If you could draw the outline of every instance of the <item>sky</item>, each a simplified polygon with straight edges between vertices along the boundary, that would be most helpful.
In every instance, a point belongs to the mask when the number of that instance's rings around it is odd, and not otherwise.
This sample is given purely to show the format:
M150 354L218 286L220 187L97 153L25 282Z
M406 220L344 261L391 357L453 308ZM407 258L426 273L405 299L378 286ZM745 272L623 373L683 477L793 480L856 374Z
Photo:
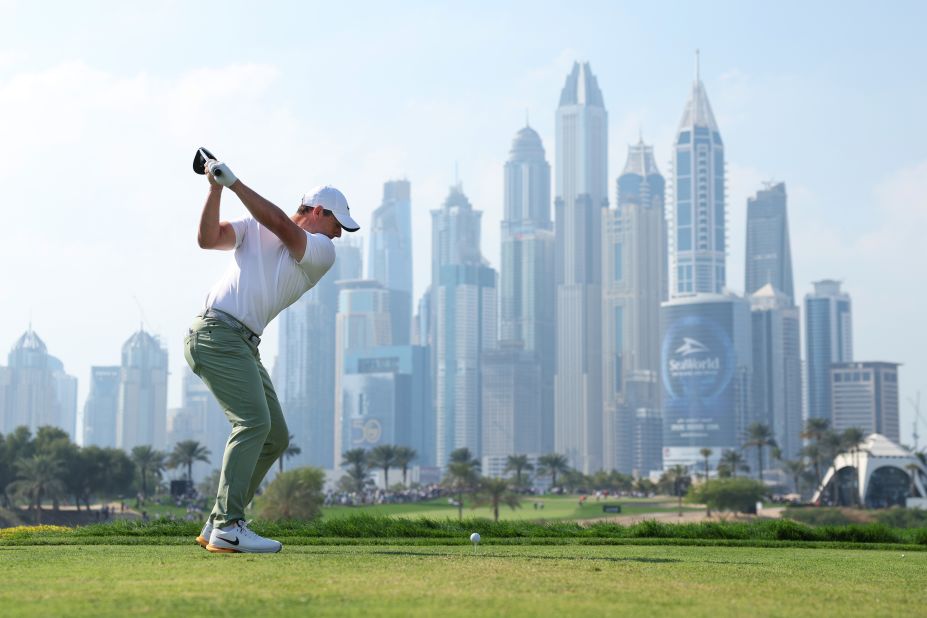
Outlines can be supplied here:
M913 398L922 390L927 419L927 336L921 326L927 303L921 246L927 226L927 42L922 35L927 3L898 1L878 6L861 2L600 2L336 3L42 2L0 0L0 361L30 324L79 383L78 405L81 409L89 388L90 366L119 364L121 344L141 325L160 337L170 354L169 406L179 405L183 334L231 255L200 250L194 238L207 184L189 168L196 146L207 145L248 185L289 212L304 191L328 182L342 188L362 229L380 202L383 181L406 177L412 184L416 299L429 283L430 211L440 206L457 176L474 207L483 211L482 251L498 267L504 165L514 133L528 121L540 134L553 166L554 110L573 61L589 61L601 87L609 117L609 192L638 136L654 146L658 166L667 175L672 141L693 81L695 50L700 49L701 74L725 143L728 191L728 287L742 293L746 199L771 180L786 182L797 297L822 278L840 279L853 299L855 359L900 362L902 441L912 443ZM269 326L261 347L266 364L271 366L278 346L276 325ZM233 194L223 196L222 217L230 220L247 214Z

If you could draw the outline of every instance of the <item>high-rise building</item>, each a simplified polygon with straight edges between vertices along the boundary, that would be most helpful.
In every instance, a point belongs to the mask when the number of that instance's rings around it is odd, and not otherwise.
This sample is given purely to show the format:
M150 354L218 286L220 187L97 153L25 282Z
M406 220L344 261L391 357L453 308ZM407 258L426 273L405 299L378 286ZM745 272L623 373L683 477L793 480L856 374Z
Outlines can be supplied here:
M802 430L802 395L800 325L799 307L794 306L790 297L767 283L749 297L752 313L753 376L752 380L754 420L770 427L784 459L797 459L802 445L800 435Z
M116 448L116 421L118 409L121 368L117 366L93 366L91 370L91 374L89 394L84 406L83 423L83 446L97 446L103 448Z
M670 297L676 297L700 293L722 293L726 284L726 258L725 163L723 142L697 68L688 102L678 129L674 147L674 205L668 213L669 229L668 240L670 252Z
M348 394L345 390L344 380L345 364L348 353L391 345L392 325L390 313L390 292L378 282L371 280L343 280L338 282L339 293L335 337L335 462L340 465L343 446L350 441L343 433L346 426L345 405Z
M128 451L137 446L148 445L156 449L165 449L167 445L167 395L168 353L157 338L141 329L129 338L122 347L122 354L118 405L116 420L116 447Z
M60 360L49 354L46 345L31 327L16 341L9 354L5 377L0 383L0 433L8 433L20 426L25 426L34 433L38 427L47 425L57 427L67 432L72 439L76 439L76 401L77 379L66 373Z
M805 295L805 319L807 386L807 418L817 418L832 419L830 379L831 364L849 362L853 361L852 338L851 302L849 295L841 291L840 282L832 280L823 280L814 283L814 292Z
M427 349L420 346L403 345L354 350L345 353L342 394L343 422L341 452L357 448L371 449L379 445L388 444L410 447L418 453L413 465L420 466L434 466L434 436L435 430L430 387L430 373Z
M384 183L382 204L373 212L370 229L370 248L368 256L367 278L380 282L386 289L390 290L391 300L390 312L393 325L393 344L402 345L410 343L410 331L412 320L412 297L413 285L410 183L406 180L394 180Z
M647 458L635 454L635 425L640 418L649 423L660 407L660 303L666 299L666 235L664 205L665 181L655 165L652 148L641 142L631 147L624 170L617 180L617 208L605 211L602 290L603 300L602 343L603 349L604 467L628 474L637 469L634 463Z
M535 358L541 372L540 399L534 410L535 420L542 433L540 449L545 453L553 451L554 381L556 359L554 330L555 322L554 236L550 214L550 169L540 137L532 128L526 126L516 133L505 168L504 215L501 225L500 309L500 340L521 342L524 350Z
M699 294L669 300L661 306L661 367L662 371L664 430L663 464L665 468L675 465L694 465L703 460L699 452L701 448L712 448L715 463L724 450L740 450L745 429L753 420L751 412L751 384L752 362L750 305L744 299L730 294Z
M524 349L524 342L500 340L498 348L484 352L482 359L482 457L504 459L510 455L542 455L542 427L538 420L538 410L541 404L541 367L537 362L534 354Z
M210 452L210 462L201 466L195 466L194 471L195 476L221 466L225 447L232 428L221 406L209 389L189 368L185 366L182 382L182 409L190 413L190 430L193 435L186 439L194 439L202 443ZM176 440L172 440L170 446L172 447Z
M851 428L861 429L865 435L879 433L896 443L900 440L899 408L898 364L886 362L850 362L831 365L830 380L833 415L833 429L838 432Z
M770 284L788 298L790 304L794 304L794 294L787 210L787 200L785 183L777 183L757 192L756 196L747 200L747 221L745 279L744 293L750 296L766 284Z
M480 456L481 422L481 385L480 362L484 351L495 346L497 333L496 316L496 272L485 263L480 251L480 226L481 212L474 210L459 184L452 188L442 207L432 211L432 268L430 336L434 371L434 392L436 423L435 461L438 466L446 466L450 452L465 446L476 456Z
M362 275L362 246L353 238L335 239L336 260L330 271L310 290L281 314L279 341L280 346L275 367L275 386L294 442L302 451L290 461L292 466L314 466L332 470L335 464L335 336L338 293L335 281L343 279L360 279Z
M562 91L556 114L555 174L556 178L555 220L556 238L556 359L554 422L555 450L568 458L570 465L588 474L603 468L603 456L601 291L602 241L602 211L607 208L607 115L601 91L588 63L575 63Z

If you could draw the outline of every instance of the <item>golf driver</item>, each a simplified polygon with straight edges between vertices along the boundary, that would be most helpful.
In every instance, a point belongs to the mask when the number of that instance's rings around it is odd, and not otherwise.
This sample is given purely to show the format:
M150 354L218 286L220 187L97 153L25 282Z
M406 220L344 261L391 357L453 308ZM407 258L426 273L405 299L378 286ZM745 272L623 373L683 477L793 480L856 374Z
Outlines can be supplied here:
M196 152L193 164L193 171L198 174L205 175L206 171L205 167L208 160L218 160L209 150L204 147L200 147ZM216 176L222 176L222 171L217 169L214 174Z

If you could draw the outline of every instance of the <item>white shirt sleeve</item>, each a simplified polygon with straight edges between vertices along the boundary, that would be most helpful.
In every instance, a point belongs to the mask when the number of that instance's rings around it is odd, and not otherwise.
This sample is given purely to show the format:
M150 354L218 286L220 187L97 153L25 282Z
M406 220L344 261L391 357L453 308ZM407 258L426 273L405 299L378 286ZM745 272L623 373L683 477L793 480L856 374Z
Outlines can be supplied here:
M236 236L235 249L239 248L245 237L246 231L252 219L251 217L230 222Z
M303 258L298 264L314 283L321 279L334 263L335 259L335 248L333 243L330 238L322 234L315 234L306 232L307 242Z

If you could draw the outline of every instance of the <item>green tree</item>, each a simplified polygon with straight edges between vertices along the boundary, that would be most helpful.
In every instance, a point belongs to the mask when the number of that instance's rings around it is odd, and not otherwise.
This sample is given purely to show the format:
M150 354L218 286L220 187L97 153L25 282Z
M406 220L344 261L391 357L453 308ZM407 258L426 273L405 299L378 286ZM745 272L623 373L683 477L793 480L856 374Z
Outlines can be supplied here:
M523 480L522 476L524 472L529 472L534 470L534 466L529 460L527 455L514 455L508 455L506 465L504 472L515 472L516 476L516 487L523 487Z
M766 492L766 486L759 481L746 478L730 478L728 479L720 479L708 485L693 486L689 489L687 501L695 503L703 503L714 509L724 511L751 512L758 501L762 499Z
M750 468L747 466L743 457L738 451L731 449L727 449L722 452L717 470L719 477L729 477L736 478L738 471L747 472Z
M822 477L821 464L825 454L821 446L821 443L824 437L830 430L830 423L829 419L821 418L810 418L806 420L803 430L800 434L803 439L811 441L805 448L804 451L811 460L814 467L816 481L816 485L819 485Z
M700 454L704 459L704 481L707 485L709 478L709 459L713 452L711 448L704 447L699 450Z
M681 518L682 514L682 498L686 493L691 483L691 478L685 466L678 464L663 472L659 481L658 486L666 493L676 496L678 500L678 513Z
M279 471L281 474L284 470L284 460L301 454L301 449L295 442L295 438L293 434L289 434L287 447L281 455L278 460Z
M389 469L396 466L396 446L389 444L382 444L373 448L368 455L368 462L371 467L384 470L384 488L388 490L389 487L388 478Z
M498 521L499 517L499 506L502 504L509 506L513 511L521 506L521 496L514 491L508 479L492 478L482 478L479 482L474 506L484 506L489 505L493 512L494 521Z
M538 473L545 476L550 475L552 480L551 487L557 487L557 478L558 474L564 474L570 469L567 456L555 453L551 453L543 455L538 458Z
M166 466L166 457L165 453L155 450L149 445L141 445L133 448L132 453L132 459L136 466L139 476L141 488L142 499L147 501L148 495L148 486L149 478L156 479L160 479Z
M42 524L42 501L47 498L57 498L65 493L65 489L61 479L64 473L63 463L47 454L37 454L30 458L16 462L15 467L17 478L11 485L13 494L28 499L29 509L35 508L35 520L37 524Z
M102 449L101 461L102 473L102 481L95 490L110 496L125 496L131 493L137 470L136 464L123 450L114 448Z
M9 508L9 504L7 499L6 490L7 486L14 480L13 470L11 465L8 460L6 441L2 433L0 433L0 505Z
M464 494L472 492L479 481L480 462L472 454L468 448L462 447L451 452L448 465L443 484L457 495L459 519L462 519L463 501Z
M355 491L359 493L363 492L367 486L369 466L367 452L364 448L357 448L346 451L342 456L343 461L342 466L346 468L349 480L349 486Z
M396 461L395 466L400 468L402 471L403 485L407 487L407 474L409 466L417 457L417 452L412 448L405 446L397 446L395 456Z
M269 485L261 498L260 518L272 520L310 520L320 516L323 499L323 489L325 478L324 471L318 468L308 467L302 467L289 471L279 473Z
M859 472L859 461L858 456L860 449L860 445L865 438L865 434L859 427L851 427L846 429L840 434L840 438L843 448L852 455L854 463L854 468L857 473L857 479ZM854 499L854 504L860 505L858 486L853 493Z
M192 482L192 468L194 463L198 461L208 463L210 454L209 449L195 440L186 440L176 443L173 451L168 458L167 463L168 467L173 468L185 466L187 472L186 479Z
M777 446L772 429L768 425L758 422L754 422L748 426L746 433L746 439L744 444L744 448L757 448L757 464L758 478L762 483L763 479L763 451L765 447Z
M793 481L793 486L796 493L801 494L801 481L802 475L807 471L807 464L800 458L795 460L786 460L784 463L784 470L789 474Z

